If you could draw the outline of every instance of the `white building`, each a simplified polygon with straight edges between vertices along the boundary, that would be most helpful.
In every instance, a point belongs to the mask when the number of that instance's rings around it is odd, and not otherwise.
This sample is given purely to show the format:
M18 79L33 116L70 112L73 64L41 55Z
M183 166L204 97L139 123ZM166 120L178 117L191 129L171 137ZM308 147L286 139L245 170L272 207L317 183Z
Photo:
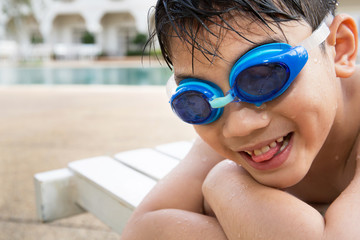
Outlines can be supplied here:
M0 14L0 58L12 58L16 59L21 58L29 59L34 58L49 58L52 54L59 58L92 58L98 55L103 54L107 56L123 56L127 54L131 46L131 42L138 33L148 34L148 11L156 2L156 0L31 0L31 11L27 6L20 9L21 13L25 16L22 22L24 24L19 24L18 19L10 16L12 14ZM360 26L360 4L359 0L339 0L339 12L346 12L352 15ZM84 36L90 36L94 40L92 44L84 44ZM0 0L0 10L3 5L13 0Z
M31 9L23 8L22 13L27 16L22 21L20 32L15 18L4 15L0 16L0 39L5 47L0 47L0 58L1 56L1 49L8 49L16 42L18 49L17 54L22 57L39 56L49 56L53 53L59 57L69 58L88 57L100 54L104 54L108 56L122 56L126 54L129 49L130 43L138 33L142 33L147 34L148 28L148 11L156 2L156 0L31 0ZM95 40L92 44L83 44L86 36ZM0 6L7 3L0 1Z

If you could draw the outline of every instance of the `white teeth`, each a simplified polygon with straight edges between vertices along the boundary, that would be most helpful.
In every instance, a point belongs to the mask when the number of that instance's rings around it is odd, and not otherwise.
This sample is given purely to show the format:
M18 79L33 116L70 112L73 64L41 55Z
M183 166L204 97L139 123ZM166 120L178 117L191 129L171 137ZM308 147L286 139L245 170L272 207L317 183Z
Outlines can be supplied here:
M266 153L271 149L270 146L265 146L260 149L257 149L252 152L248 151L244 151L250 155L253 155L258 156L262 154ZM275 145L276 147L276 142Z
M280 151L283 151L288 144L290 142L287 140L285 140L281 148L280 147Z
M254 155L256 156L258 156L264 153L262 151L257 149L258 150L254 150Z
M265 146L261 148L262 153L265 153L269 151L270 149L270 147L269 146Z
M267 153L271 148L275 148L277 145L277 143L283 143L279 151L283 151L288 144L289 142L288 138L287 140L286 138L284 142L284 137L280 137L280 138L273 142L269 145L267 145L261 148L262 149L257 149L253 151L244 151L251 156L252 155L258 156L262 154Z
M271 148L275 148L277 145L277 143L276 142L272 142L270 145Z

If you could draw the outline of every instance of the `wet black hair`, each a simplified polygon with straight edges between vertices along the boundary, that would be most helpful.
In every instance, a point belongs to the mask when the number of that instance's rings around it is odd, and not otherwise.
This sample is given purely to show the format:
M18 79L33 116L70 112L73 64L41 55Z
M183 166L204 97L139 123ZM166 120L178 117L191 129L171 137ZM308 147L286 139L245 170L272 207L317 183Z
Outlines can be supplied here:
M157 38L164 60L171 69L172 64L171 47L171 39L175 37L190 44L193 58L194 60L194 51L198 50L210 61L215 57L219 56L217 50L218 46L221 42L221 30L228 30L233 31L239 36L252 43L251 39L247 39L241 32L238 25L233 26L233 19L239 16L244 17L252 22L257 22L262 24L272 30L272 26L276 26L281 30L281 23L294 20L297 21L304 20L315 30L330 11L334 16L337 4L337 0L158 0L155 7L154 18L154 25L153 29L150 33L149 44L153 43L153 40ZM213 32L210 27L214 24L220 27L220 32ZM218 39L216 45L208 39L211 35Z

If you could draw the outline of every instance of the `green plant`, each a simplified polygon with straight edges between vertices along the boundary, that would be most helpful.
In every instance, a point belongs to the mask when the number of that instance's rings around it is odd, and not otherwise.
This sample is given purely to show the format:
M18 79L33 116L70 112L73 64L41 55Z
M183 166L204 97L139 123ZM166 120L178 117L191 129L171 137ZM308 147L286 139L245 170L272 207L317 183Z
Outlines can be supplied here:
M137 45L142 47L146 44L147 40L147 36L146 34L138 33L134 38L132 42Z
M87 31L83 34L81 41L84 44L94 44L95 42L95 36L91 33Z

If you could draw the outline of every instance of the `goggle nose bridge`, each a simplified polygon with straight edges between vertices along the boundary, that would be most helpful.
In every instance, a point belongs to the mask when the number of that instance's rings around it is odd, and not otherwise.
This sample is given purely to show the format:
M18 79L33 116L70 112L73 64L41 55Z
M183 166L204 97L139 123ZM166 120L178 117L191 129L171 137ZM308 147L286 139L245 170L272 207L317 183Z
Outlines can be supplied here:
M233 89L230 89L224 97L221 97L215 98L209 101L210 106L213 108L222 108L226 106L228 104L232 102L239 102L241 101L236 95Z

